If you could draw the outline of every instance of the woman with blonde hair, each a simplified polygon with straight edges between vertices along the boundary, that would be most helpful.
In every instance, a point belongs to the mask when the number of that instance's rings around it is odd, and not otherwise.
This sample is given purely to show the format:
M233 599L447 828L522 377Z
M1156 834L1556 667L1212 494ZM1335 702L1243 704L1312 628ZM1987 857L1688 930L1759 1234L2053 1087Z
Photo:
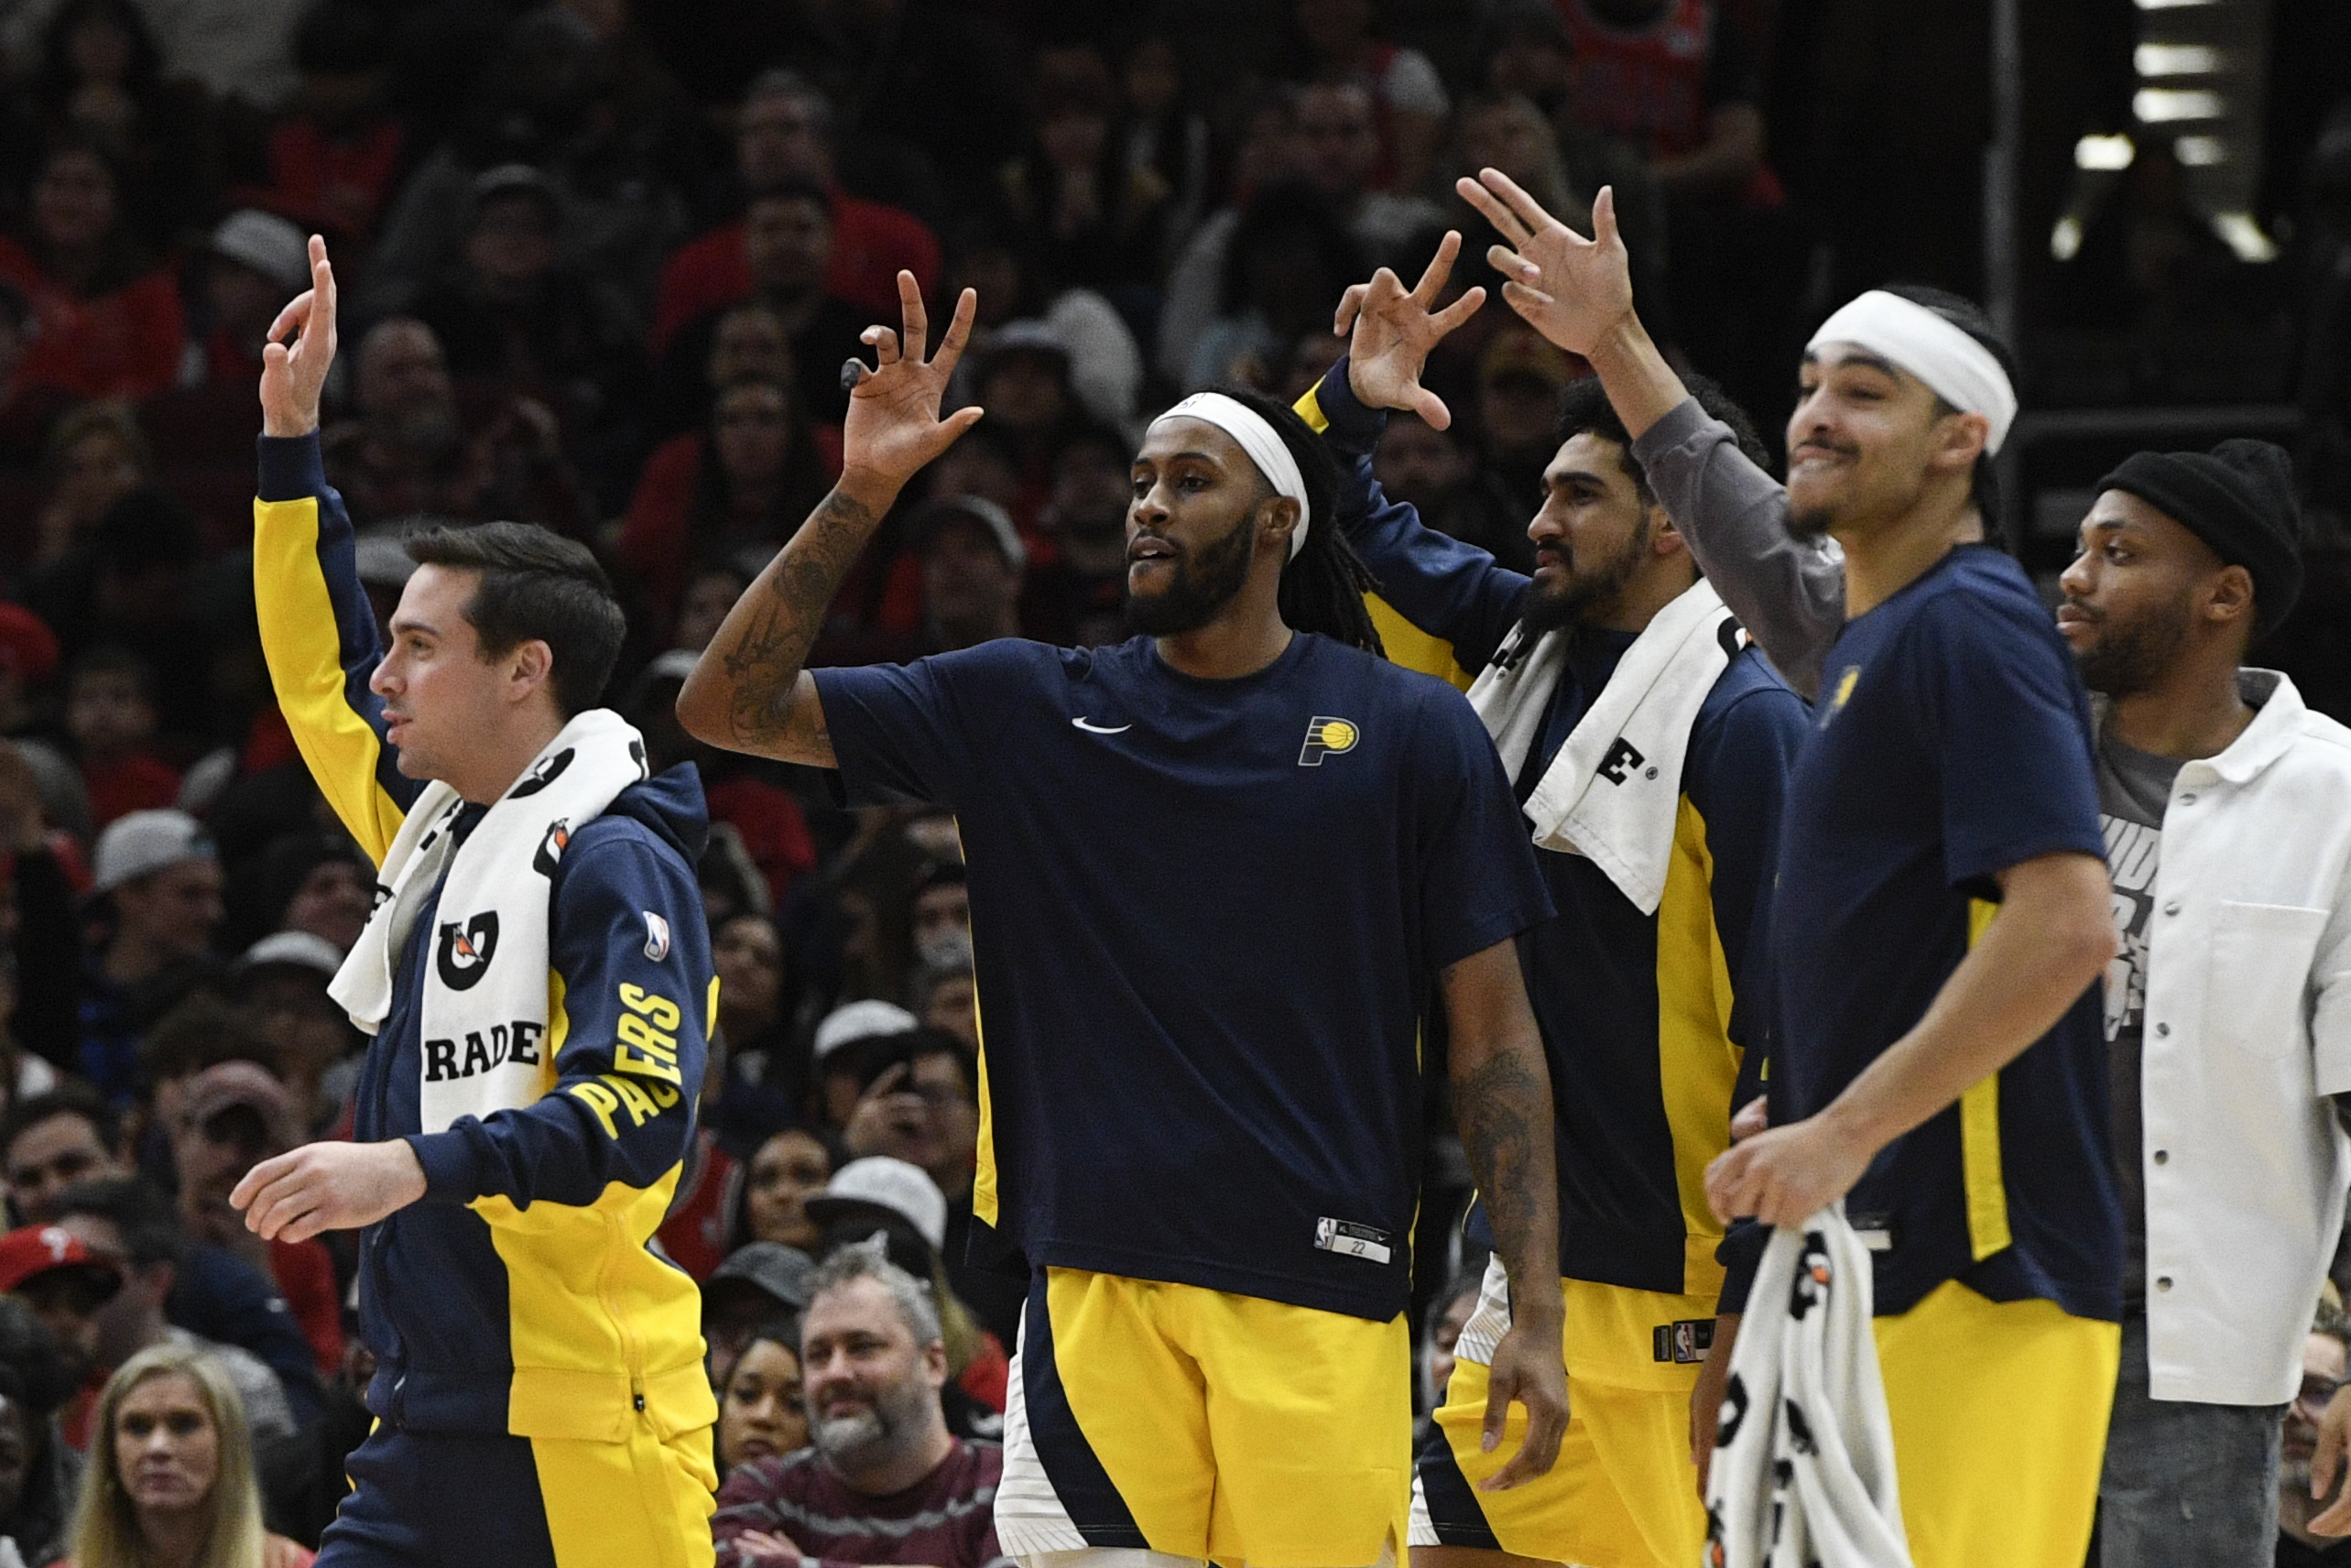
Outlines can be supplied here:
M236 1391L216 1362L200 1350L165 1343L134 1356L108 1379L98 1401L67 1568L309 1568L314 1555L293 1541L267 1533L263 1525L247 1423Z

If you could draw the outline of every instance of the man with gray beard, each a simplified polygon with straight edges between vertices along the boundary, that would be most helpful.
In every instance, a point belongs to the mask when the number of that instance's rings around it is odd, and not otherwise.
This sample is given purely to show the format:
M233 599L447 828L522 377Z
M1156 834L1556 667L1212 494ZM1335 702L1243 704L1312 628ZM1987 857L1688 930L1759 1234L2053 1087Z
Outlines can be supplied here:
M877 1237L841 1248L819 1266L803 1326L800 1356L812 1447L759 1460L735 1470L719 1494L713 1529L719 1568L798 1563L926 1564L933 1568L1010 1568L998 1547L992 1517L1003 1457L996 1444L963 1442L948 1432L939 1399L948 1368L936 1304L928 1286L887 1260Z

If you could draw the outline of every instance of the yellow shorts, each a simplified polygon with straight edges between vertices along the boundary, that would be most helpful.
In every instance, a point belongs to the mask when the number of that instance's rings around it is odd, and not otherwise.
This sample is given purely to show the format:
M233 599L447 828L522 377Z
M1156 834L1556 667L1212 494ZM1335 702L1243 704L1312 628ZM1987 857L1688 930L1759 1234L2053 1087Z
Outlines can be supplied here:
M1417 1457L1410 1544L1474 1547L1593 1568L1687 1568L1700 1560L1706 1527L1688 1447L1688 1403L1704 1350L1693 1325L1713 1323L1714 1298L1654 1293L1579 1280L1562 1280L1571 1422L1554 1468L1538 1480L1496 1494L1475 1489L1515 1454L1526 1430L1523 1410L1512 1408L1503 1441L1492 1454L1481 1452L1490 1358L1509 1321L1507 1281L1498 1260L1490 1264L1478 1308L1464 1330L1442 1405Z
M1874 1325L1889 1411L1905 1526L1915 1568L2080 1568L2089 1541L2120 1352L2119 1324L2073 1316L2044 1299L1996 1304L1956 1280L1943 1284L1905 1314L1879 1317Z
M1098 1548L1132 1548L1261 1568L1367 1568L1404 1538L1410 1463L1410 1343L1403 1316L1384 1323L1202 1288L1054 1268L1033 1280L1012 1369L996 1519L999 1544L1007 1555Z

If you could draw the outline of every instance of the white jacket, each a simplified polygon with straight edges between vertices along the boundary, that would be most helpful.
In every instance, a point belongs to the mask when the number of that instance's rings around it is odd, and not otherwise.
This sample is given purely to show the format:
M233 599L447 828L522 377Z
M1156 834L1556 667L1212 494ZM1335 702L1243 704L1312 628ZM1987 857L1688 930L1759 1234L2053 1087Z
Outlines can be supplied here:
M2351 730L2306 708L2290 680L2275 671L2241 670L2241 691L2260 709L2245 732L2219 755L2181 768L2164 813L2147 964L2142 1097L2147 1214L2147 1292L2152 1399L2265 1406L2291 1400L2300 1382L2300 1350L2343 1224L2351 1149L2326 1095L2351 1090Z

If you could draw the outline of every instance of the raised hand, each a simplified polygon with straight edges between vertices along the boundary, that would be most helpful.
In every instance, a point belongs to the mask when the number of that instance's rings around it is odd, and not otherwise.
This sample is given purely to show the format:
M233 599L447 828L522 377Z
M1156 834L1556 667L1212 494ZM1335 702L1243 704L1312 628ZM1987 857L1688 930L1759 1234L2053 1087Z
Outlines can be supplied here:
M975 292L964 289L936 354L926 362L927 310L911 272L898 274L904 336L881 324L866 328L861 339L876 352L877 368L859 366L844 428L844 483L857 475L896 489L943 452L983 416L976 405L940 419L943 393L968 339L976 307Z
M1473 287L1444 310L1431 311L1461 248L1461 234L1449 230L1416 286L1408 292L1394 271L1381 267L1368 282L1349 287L1334 319L1334 332L1351 334L1348 383L1355 397L1366 406L1414 412L1433 430L1448 429L1453 416L1442 398L1419 382L1429 353L1440 340L1473 317L1487 298L1483 287Z
M1489 247L1489 261L1504 277L1503 299L1549 341L1567 351L1590 357L1604 336L1633 316L1633 300L1627 255L1616 226L1611 188L1602 188L1593 208L1594 238L1586 240L1545 211L1530 195L1501 171L1488 167L1475 180L1459 179L1456 191L1492 223L1507 243Z
M308 240L311 286L285 306L266 333L259 395L264 413L264 434L275 437L301 436L318 429L321 389L336 351L336 286L323 239L314 234Z

